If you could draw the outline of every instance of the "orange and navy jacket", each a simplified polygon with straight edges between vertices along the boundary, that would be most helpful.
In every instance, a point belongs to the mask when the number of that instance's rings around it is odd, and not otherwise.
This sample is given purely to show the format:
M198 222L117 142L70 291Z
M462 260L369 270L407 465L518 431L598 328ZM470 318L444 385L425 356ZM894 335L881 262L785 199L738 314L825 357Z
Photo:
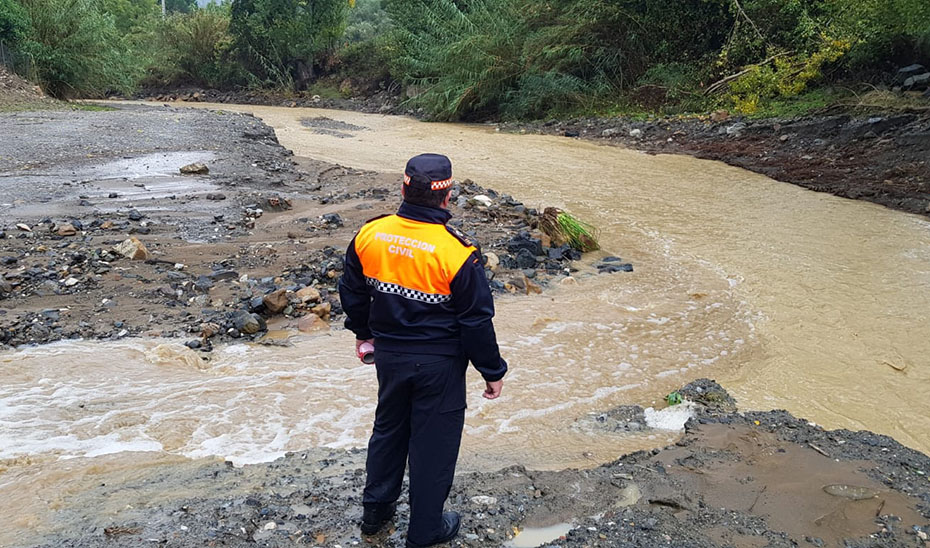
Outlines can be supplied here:
M500 380L507 371L507 364L500 356L492 321L494 313L493 301L478 248L446 224L451 217L449 211L403 202L397 213L371 220L362 227L348 247L344 272L339 284L341 302L346 315L345 325L361 340L374 337L376 348L390 351L445 355L466 355L487 381Z

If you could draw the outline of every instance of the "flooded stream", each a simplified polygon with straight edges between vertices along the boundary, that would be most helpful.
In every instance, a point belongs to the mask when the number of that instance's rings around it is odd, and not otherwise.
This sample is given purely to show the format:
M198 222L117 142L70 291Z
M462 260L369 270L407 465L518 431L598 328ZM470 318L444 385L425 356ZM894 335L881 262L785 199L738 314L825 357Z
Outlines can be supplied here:
M324 110L203 105L252 112L274 127L281 143L299 155L365 169L400 172L408 156L429 150L450 155L457 176L512 195L533 207L560 206L600 227L604 251L634 263L635 273L582 278L532 297L503 297L496 308L499 340L512 368L499 401L482 400L480 378L471 371L463 467L481 470L514 463L542 469L592 466L632 450L666 444L675 433L599 434L576 427L577 418L621 404L654 405L670 390L700 376L714 377L728 388L744 408L782 408L831 428L870 429L926 452L930 451L930 317L930 222L870 204L815 193L718 163L674 156L651 156L628 150L556 137L500 134L488 127L421 123L407 118ZM330 334L299 339L290 348L237 345L217 349L208 363L175 341L71 342L0 354L0 491L34 475L49 461L145 450L189 457L222 456L239 464L263 461L309 446L351 447L364 445L375 405L374 371L352 357L352 334L340 329ZM350 125L336 135L307 128L300 120L321 115Z

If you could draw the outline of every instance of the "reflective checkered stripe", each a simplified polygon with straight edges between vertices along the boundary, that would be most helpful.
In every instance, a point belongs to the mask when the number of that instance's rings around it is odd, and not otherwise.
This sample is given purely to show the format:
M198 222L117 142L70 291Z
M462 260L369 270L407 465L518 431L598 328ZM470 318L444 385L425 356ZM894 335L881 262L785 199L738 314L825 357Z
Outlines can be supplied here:
M435 191L442 190L449 188L453 185L453 181L452 177L447 179L438 181L431 181L431 190ZM409 186L411 182L411 176L404 174L404 183Z
M374 278L368 277L367 283L381 293L398 295L404 298L429 304L438 304L451 301L452 295L432 294L414 290L392 283L383 282Z

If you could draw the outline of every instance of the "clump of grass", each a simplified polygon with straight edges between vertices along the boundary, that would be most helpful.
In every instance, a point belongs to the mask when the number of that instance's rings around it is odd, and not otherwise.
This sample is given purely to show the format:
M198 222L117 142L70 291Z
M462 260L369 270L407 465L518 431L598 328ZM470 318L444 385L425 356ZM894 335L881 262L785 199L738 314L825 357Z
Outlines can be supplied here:
M597 239L597 229L591 225L580 220L570 214L563 211L558 214L557 219L557 225L567 241L573 248L583 252L593 251L600 249Z
M540 229L550 238L552 247L557 247L567 244L573 248L582 252L592 251L600 248L597 239L597 229L591 225L580 220L568 213L553 207L548 207L544 211L539 224Z

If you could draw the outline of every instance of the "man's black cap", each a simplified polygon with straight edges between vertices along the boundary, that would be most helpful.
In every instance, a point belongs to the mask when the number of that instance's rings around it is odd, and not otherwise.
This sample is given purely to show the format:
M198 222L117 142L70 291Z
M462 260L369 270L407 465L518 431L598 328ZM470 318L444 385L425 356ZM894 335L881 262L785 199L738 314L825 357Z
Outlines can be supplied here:
M413 157L406 164L404 182L410 186L431 190L443 190L452 186L452 168L450 159L446 155L428 153Z

